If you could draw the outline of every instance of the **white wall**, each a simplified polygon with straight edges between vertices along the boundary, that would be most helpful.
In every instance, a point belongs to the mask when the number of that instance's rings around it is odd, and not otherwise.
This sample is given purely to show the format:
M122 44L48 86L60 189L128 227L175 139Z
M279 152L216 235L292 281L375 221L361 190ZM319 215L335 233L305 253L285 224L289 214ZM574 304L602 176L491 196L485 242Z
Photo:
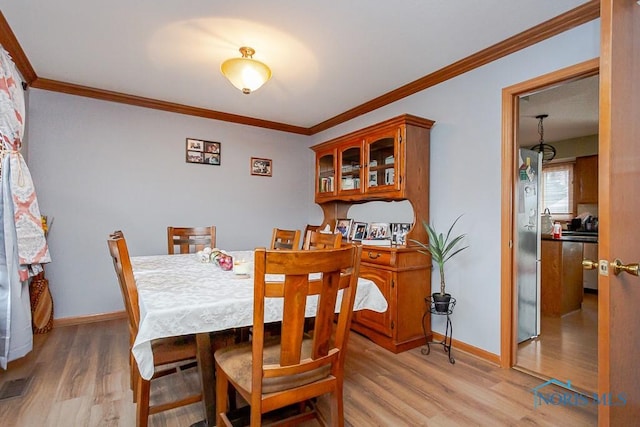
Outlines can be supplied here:
M564 159L580 157L584 156L597 155L598 153L598 147L599 139L598 135L588 135L590 136L579 137L566 140L558 141L551 143L556 149L557 152L554 161L561 161Z
M166 253L166 227L217 225L217 246L230 250L269 245L272 227L303 228L312 204L309 164L313 164L313 157L303 136L216 121L38 90L30 90L30 106L28 114L29 142L29 164L37 191L42 214L55 218L48 238L53 262L45 267L55 305L55 318L61 318L111 312L124 309L106 243L107 235L118 228L124 231L132 255ZM221 142L222 165L218 166L185 163L185 141L187 137ZM251 176L249 168L251 156L273 159L273 177Z
M458 300L453 316L454 338L495 354L500 354L500 288L501 162L501 96L503 88L599 56L599 21L594 21L426 90L314 136L314 144L406 112L436 121L431 133L430 221L444 231L458 215L465 214L456 227L458 232L468 234L464 242L471 247L453 258L445 268L447 289ZM432 329L444 334L443 316L433 316ZM388 216L386 205L379 205L377 216ZM436 268L432 276L432 285L437 287L440 279Z
M442 229L463 212L458 231L466 233L470 247L447 265L447 287L458 301L453 318L455 339L499 355L500 335L501 94L504 87L599 56L599 20L580 27L309 138L294 135L40 91L32 92L28 120L30 131L30 164L43 213L56 218L49 238L53 261L47 268L56 306L56 318L114 311L123 308L105 243L107 234L118 227L125 231L133 255L165 252L165 227L170 224L216 224L219 228L219 247L237 249L266 244L272 226L303 227L306 222L319 223L322 211L313 204L313 156L309 146L407 112L437 121L431 132L431 222ZM184 163L184 140L188 137L222 141L222 167L194 165ZM249 156L274 158L274 178L261 178L248 176ZM376 203L362 220L395 217L399 205L401 217L407 215L402 204ZM444 333L443 319L434 318L433 329ZM434 272L432 283L439 283L438 272ZM364 214L361 209L356 214L359 220Z

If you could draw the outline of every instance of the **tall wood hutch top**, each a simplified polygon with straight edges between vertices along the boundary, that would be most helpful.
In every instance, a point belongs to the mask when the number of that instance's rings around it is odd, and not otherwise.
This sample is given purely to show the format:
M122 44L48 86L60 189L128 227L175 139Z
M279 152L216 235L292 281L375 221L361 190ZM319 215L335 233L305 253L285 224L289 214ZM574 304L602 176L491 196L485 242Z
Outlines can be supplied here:
M430 294L430 278L431 262L430 257L418 252L418 246L410 244L412 239L426 241L428 237L421 222L429 220L429 156L430 130L434 122L427 119L405 114L311 147L316 152L315 201L322 208L324 216L323 225L335 226L336 219L348 218L348 210L352 205L374 201L409 201L415 215L406 238L406 244L388 247L364 246L361 267L361 276L374 280L390 304L386 313L376 313L365 310L354 314L353 329L364 334L380 345L394 352L402 351L424 344L422 317L425 310L424 298ZM425 329L430 336L430 317L426 316Z

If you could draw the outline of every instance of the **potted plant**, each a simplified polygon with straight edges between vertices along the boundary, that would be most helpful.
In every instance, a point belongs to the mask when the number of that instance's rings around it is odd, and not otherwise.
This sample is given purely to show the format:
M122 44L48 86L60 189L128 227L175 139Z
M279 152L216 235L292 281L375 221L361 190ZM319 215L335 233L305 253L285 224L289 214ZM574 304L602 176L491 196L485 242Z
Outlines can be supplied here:
M460 215L448 229L446 236L441 233L437 233L433 226L423 220L422 223L428 234L429 241L426 243L411 239L412 241L424 249L418 251L426 255L431 255L432 259L439 266L440 280L440 292L433 293L432 296L435 306L437 312L447 312L449 308L449 303L452 296L446 292L444 268L445 263L455 255L469 247L455 248L465 236L465 234L459 235L455 237L451 236L452 230L462 215Z

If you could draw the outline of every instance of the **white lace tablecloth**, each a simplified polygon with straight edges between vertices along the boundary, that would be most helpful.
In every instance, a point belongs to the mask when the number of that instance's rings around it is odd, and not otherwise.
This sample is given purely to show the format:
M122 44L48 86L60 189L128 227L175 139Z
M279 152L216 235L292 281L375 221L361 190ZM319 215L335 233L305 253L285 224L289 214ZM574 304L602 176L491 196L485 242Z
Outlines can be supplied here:
M214 263L201 263L195 254L147 256L132 257L131 261L138 290L141 321L132 351L137 363L142 377L150 380L154 371L151 341L158 338L224 330L238 327L249 326L253 324L253 251L229 252L235 260L244 260L250 263L250 278L240 278L231 271L224 271ZM379 312L387 311L387 302L375 283L367 279L359 278L354 310L368 309ZM281 306L275 300L269 301L265 309L265 322L281 321ZM310 297L307 304L307 312L309 316L315 315L317 297Z

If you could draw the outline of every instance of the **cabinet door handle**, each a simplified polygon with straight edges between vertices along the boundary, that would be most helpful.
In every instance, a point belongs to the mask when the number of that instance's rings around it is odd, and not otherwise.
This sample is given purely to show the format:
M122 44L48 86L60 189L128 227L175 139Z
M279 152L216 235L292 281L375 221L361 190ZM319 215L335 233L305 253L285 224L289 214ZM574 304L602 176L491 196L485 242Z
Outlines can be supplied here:
M370 251L368 253L368 257L371 259L376 259L380 257L381 255L382 254L378 253L375 254Z

